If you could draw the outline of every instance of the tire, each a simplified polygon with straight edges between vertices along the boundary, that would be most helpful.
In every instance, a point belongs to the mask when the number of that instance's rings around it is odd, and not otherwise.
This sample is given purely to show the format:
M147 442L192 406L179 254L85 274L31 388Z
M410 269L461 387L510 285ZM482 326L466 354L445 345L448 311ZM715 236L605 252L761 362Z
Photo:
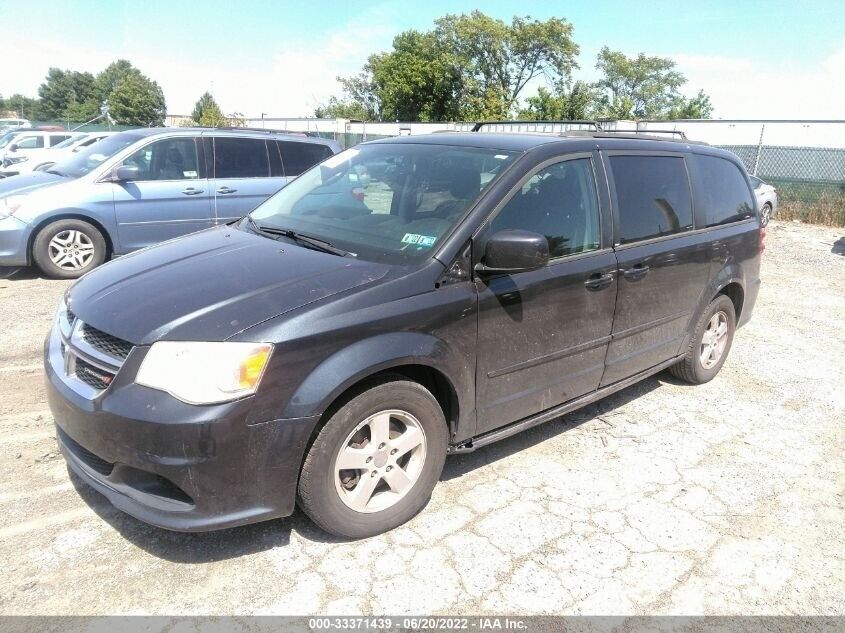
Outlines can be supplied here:
M49 277L59 279L74 279L88 272L104 262L107 251L106 241L100 231L85 221L74 219L67 219L54 222L41 229L33 242L32 253L33 260L38 268Z
M54 165L55 165L55 162L46 162L48 163L43 163L34 167L32 171L45 171Z
M691 384L703 384L713 379L723 366L731 347L736 327L736 317L734 305L730 298L725 295L719 295L706 307L697 323L685 355L682 361L670 368L670 373L676 377ZM718 323L722 319L726 328L724 338L718 337L717 347L711 347L705 363L705 334L709 343L714 338L708 333L714 330L714 322L718 330ZM721 344L721 351L717 349Z
M769 222L771 218L772 214L772 207L770 203L765 203L761 209L760 214L761 226L765 227Z
M440 406L428 389L399 375L391 375L366 384L333 413L317 435L303 463L298 486L298 501L301 508L319 527L337 536L354 539L370 537L397 527L412 518L426 505L443 469L448 441L447 424ZM339 470L341 452L350 464L361 468ZM387 428L387 441L380 443L384 436ZM417 441L422 442L408 450Z

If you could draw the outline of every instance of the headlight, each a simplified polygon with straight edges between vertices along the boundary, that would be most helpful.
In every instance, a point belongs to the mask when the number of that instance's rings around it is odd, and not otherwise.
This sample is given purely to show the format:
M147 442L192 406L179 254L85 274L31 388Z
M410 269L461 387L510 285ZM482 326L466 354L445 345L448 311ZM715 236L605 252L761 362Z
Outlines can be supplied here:
M12 195L0 199L0 217L13 215L20 207L26 199L26 195Z
M3 160L4 166L16 164L26 161L28 158L27 156L11 157L7 157Z
M252 394L256 391L271 353L273 345L265 343L233 342L175 342L163 341L154 343L144 358L135 380L137 384L164 391L189 404L209 404L230 401Z

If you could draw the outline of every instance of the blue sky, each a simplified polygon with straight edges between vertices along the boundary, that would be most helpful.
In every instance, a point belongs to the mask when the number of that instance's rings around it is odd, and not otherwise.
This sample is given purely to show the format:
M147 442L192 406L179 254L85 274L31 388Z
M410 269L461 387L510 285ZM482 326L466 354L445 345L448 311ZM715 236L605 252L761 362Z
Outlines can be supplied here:
M477 2L429 0L425 2L271 2L254 0L189 2L67 1L60 3L28 3L15 16L3 11L4 48L9 54L0 77L0 94L19 92L34 95L49 65L97 72L115 58L128 58L163 86L170 113L188 113L199 94L211 88L225 112L239 111L249 116L299 116L312 114L313 107L340 90L334 76L355 73L369 53L388 48L393 35L407 28L427 29L438 16L478 9L507 21L515 14L544 18L555 15L573 22L575 40L582 48L576 78L595 79L595 55L604 44L631 54L643 52L674 57L689 80L686 91L692 94L701 87L712 96L718 118L845 118L845 60L845 2L759 2L743 0L703 2L627 2L608 0L557 2Z

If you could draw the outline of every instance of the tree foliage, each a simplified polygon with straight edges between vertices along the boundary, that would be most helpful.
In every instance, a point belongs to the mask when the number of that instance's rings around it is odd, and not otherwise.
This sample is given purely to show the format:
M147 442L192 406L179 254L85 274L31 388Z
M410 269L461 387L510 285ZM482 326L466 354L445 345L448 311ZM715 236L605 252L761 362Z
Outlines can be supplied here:
M577 81L569 88L564 87L555 92L551 92L547 88L540 86L537 95L526 98L526 107L520 111L518 118L528 120L578 120L593 119L598 115L599 97L595 86L583 81Z
M566 82L571 75L578 49L572 38L572 25L559 17L544 21L514 17L510 24L475 11L468 15L447 15L437 20L433 30L425 32L410 30L395 36L391 51L371 55L360 74L347 78L339 78L345 93L345 99L335 99L335 104L343 103L370 119L385 120L428 121L504 117L514 113L519 99L529 82L542 75L550 82Z
M635 57L629 57L620 52L611 50L605 46L600 50L596 67L603 73L596 85L601 92L601 112L604 117L621 119L662 118L678 118L678 114L688 114L682 118L705 118L710 116L712 109L709 99L701 90L695 98L687 100L678 91L686 82L684 75L676 70L676 63L669 58L640 54Z
M63 119L72 117L92 118L99 109L96 101L94 84L96 80L91 73L74 71L67 71L52 67L48 71L45 82L41 84L38 91L40 99L39 117L50 119Z
M350 99L341 100L333 95L325 104L318 106L315 110L315 116L318 118L338 118L356 120L368 121L374 118L371 113L366 110L363 105Z
M192 112L191 117L192 121L199 125L213 127L221 126L226 124L226 119L218 105L210 92L206 91L199 99L196 103Z
M130 73L125 76L115 87L109 98L109 111L112 118L119 124L143 126L158 126L163 125L166 112L165 99L160 86L140 73Z

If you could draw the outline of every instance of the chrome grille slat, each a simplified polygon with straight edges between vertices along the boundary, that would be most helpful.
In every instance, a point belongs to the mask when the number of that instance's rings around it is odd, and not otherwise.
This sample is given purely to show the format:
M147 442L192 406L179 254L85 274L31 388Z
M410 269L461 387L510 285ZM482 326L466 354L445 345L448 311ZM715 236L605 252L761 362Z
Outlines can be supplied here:
M133 348L131 343L102 331L81 321L71 310L66 308L60 316L58 331L59 353L68 385L83 396L92 399L108 388Z
M82 329L82 335L85 341L99 351L122 361L126 359L133 346L130 342L124 340L101 331L87 324L83 324Z

